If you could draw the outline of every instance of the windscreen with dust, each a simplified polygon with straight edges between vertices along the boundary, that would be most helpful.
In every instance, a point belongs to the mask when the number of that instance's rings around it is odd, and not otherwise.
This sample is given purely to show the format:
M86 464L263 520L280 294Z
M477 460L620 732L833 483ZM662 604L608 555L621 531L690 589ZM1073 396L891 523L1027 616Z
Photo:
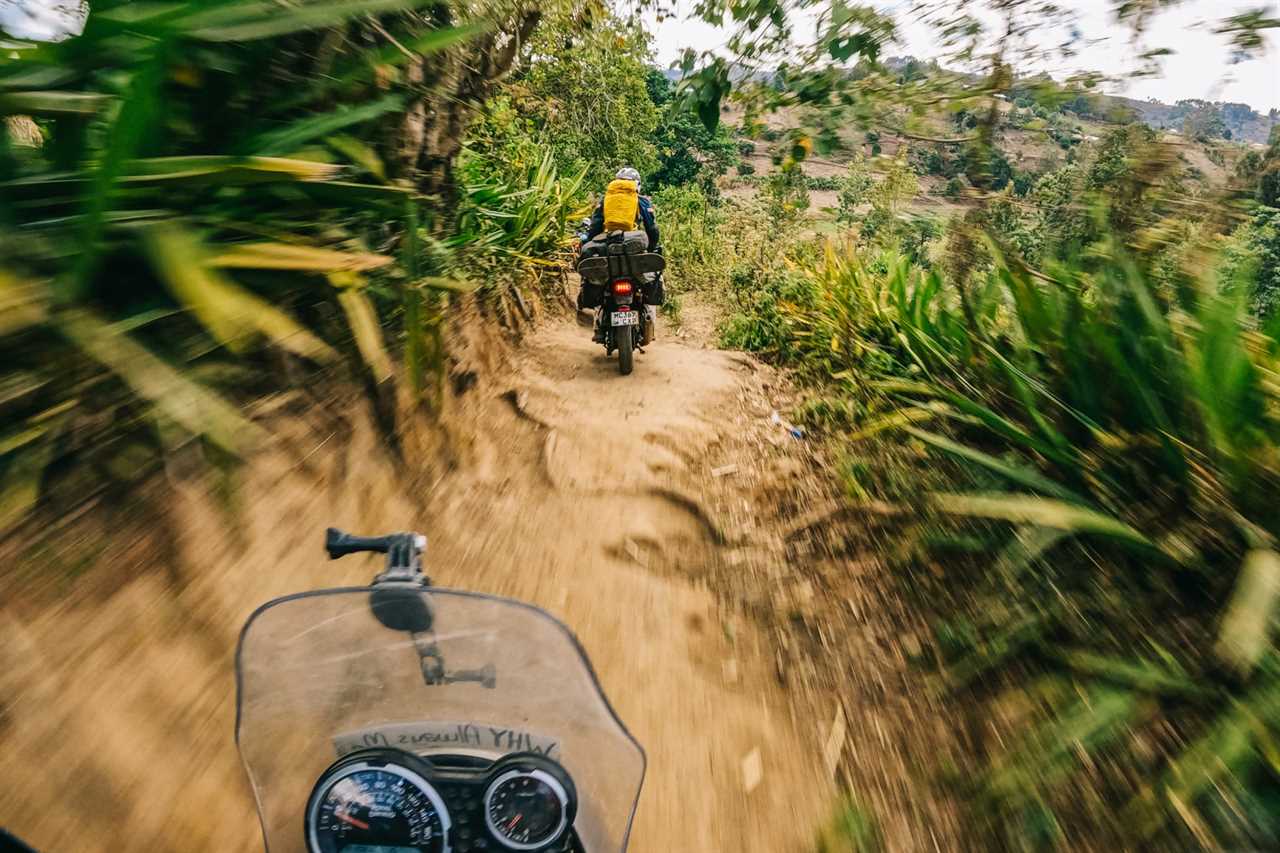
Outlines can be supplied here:
M237 742L253 787L269 852L304 852L304 813L311 788L329 765L342 756L364 748L391 747L422 755L459 754L495 759L514 752L538 751L560 763L576 781L580 802L575 828L587 852L624 851L644 771L644 752L616 718L576 640L562 624L539 609L514 601L461 591L413 590L433 615L430 631L391 630L374 615L369 587L308 593L276 600L256 612L244 629L237 654L238 699Z

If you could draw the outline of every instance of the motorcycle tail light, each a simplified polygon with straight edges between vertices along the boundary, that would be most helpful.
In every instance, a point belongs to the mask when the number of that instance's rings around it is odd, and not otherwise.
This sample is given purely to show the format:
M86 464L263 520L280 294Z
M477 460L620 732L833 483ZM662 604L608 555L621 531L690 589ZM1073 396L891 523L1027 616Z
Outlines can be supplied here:
M612 286L614 294L619 295L628 295L632 293L633 287L632 283L628 280L622 279L624 280L615 280Z

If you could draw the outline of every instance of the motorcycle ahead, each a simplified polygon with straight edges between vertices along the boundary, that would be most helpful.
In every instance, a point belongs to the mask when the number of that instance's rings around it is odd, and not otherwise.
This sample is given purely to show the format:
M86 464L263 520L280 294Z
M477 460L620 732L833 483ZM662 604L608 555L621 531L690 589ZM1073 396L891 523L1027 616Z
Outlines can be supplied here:
M654 316L645 303L645 290L651 276L665 269L665 260L660 253L647 251L648 239L644 231L625 232L615 231L585 245L577 268L585 287L603 288L600 303L596 310L597 340L603 343L607 356L617 351L619 371L623 376L633 371L633 352L653 337Z
M579 643L562 623L532 605L487 595L432 587L420 568L425 538L405 533L363 539L330 528L325 545L331 559L362 551L387 554L386 569L369 586L305 592L274 600L258 609L243 627L237 652L237 743L254 791L267 849L273 853L459 853L507 851L582 853L625 850L645 767L645 754L612 710Z

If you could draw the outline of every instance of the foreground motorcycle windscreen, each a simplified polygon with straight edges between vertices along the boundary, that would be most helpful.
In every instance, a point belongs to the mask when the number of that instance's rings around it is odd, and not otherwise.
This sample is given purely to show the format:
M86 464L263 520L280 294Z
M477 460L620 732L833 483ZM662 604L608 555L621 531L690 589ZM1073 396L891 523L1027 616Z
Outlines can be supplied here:
M511 752L538 751L559 762L575 780L580 802L575 828L588 853L624 850L644 771L644 753L610 708L582 651L566 627L543 611L518 602L467 592L416 589L405 594L426 604L432 618L429 631L393 630L384 626L371 610L369 587L308 593L276 600L257 611L244 628L237 655L238 697L237 739L254 791L270 853L304 853L304 812L311 789L328 765L344 754L371 747L394 747L423 755L462 754L495 759ZM426 684L426 672L445 672L444 683Z

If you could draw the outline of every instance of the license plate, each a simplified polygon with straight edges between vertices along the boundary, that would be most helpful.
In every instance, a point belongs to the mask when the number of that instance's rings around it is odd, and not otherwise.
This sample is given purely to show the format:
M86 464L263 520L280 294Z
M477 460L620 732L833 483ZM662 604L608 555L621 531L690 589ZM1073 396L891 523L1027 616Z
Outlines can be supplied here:
M624 312L613 312L611 315L611 325L615 327L639 325L640 319L639 312L630 311Z

